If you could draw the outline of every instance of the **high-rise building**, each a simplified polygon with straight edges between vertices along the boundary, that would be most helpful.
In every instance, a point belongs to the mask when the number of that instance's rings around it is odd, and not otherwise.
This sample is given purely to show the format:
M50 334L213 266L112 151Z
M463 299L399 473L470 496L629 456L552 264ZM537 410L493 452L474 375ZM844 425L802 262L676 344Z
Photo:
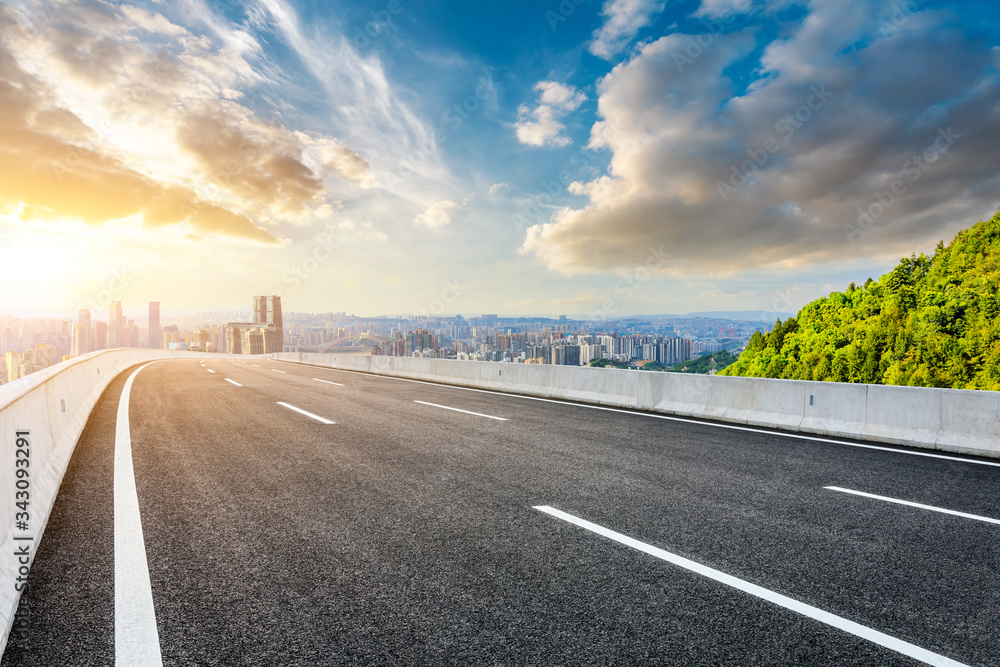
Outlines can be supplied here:
M135 348L139 347L139 328L132 319L128 319L124 328L123 341L123 345L128 347Z
M211 340L211 336L210 331L203 329L199 329L192 332L188 337L188 349L195 351L207 351Z
M78 321L74 333L74 354L78 356L87 353L91 351L91 311L84 309L78 311Z
M169 350L171 344L178 345L180 342L180 333L178 327L175 325L170 325L163 328L162 334L163 344L163 349Z
M121 301L112 301L109 310L108 334L107 346L109 349L128 346L125 338L125 324Z
M226 346L225 351L230 354L242 354L242 330L239 328L232 325L225 327L226 337Z
M160 323L160 302L149 302L148 327L148 347L157 349L162 347L162 331Z
M93 343L91 344L92 351L99 350L107 349L108 331L108 324L102 321L98 321L95 323Z
M262 326L263 336L264 353L283 352L284 332L280 296L274 295L270 296L253 296L253 322L267 326ZM244 352L249 353L246 348L244 344Z

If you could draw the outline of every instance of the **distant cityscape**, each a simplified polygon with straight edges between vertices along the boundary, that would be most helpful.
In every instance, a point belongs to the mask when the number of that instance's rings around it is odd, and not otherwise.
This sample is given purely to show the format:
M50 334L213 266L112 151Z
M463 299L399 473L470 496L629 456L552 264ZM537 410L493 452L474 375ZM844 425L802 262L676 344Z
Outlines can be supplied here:
M637 369L653 361L668 366L722 350L738 353L756 331L767 331L771 323L754 320L683 316L631 317L599 322L558 317L502 317L494 313L477 316L394 316L360 317L341 312L316 314L296 313L282 314L281 296L254 296L249 311L210 312L172 318L172 324L161 325L161 302L149 302L146 319L126 318L121 301L111 301L106 321L90 310L80 310L76 321L65 319L18 319L0 314L0 344L4 366L0 375L0 384L10 382L70 358L98 350L123 347L249 354L263 354L283 351L344 353L517 363L587 365L595 359L609 359Z

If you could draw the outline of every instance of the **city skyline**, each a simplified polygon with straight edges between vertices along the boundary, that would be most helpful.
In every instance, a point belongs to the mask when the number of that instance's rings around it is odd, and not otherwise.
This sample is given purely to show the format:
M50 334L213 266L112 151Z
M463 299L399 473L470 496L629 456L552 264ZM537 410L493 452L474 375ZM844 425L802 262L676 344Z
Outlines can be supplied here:
M299 312L565 314L596 319L629 315L731 310L794 311L812 299L886 273L900 256L924 252L993 212L998 202L998 9L988 3L792 0L621 1L431 7L405 1L307 4L277 0L244 3L48 2L5 3L0 31L5 136L18 138L0 148L0 283L7 287L0 311L19 317L74 315L84 307L106 318L110 300L135 305L154 299L196 312L240 307L246 294L279 294Z

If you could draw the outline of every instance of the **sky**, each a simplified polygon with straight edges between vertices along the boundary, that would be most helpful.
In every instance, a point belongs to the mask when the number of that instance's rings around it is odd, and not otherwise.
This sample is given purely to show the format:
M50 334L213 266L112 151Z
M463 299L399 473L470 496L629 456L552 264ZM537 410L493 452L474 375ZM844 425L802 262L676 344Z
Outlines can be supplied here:
M1000 199L1000 7L990 1L880 0L542 0L475 3L438 0L150 0L138 2L8 0L0 5L0 313L73 317L79 307L106 314L108 300L122 300L127 312L160 300L165 311L248 310L252 294L281 294L286 313L557 315L602 319L632 315L727 310L792 312L812 299L889 271L901 255L924 252L996 211Z

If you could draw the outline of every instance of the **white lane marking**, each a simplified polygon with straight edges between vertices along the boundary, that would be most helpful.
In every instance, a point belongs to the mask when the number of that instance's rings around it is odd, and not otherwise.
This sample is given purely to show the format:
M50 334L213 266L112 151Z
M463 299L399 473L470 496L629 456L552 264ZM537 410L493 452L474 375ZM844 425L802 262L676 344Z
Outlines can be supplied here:
M115 561L115 647L116 665L124 667L160 667L162 663L158 634L134 475L129 418L129 397L136 374L151 364L146 364L133 372L124 385L117 413L114 466L114 539Z
M260 366L256 364L251 364L255 367L258 367L259 369Z
M460 409L441 405L417 400L414 400L415 403L426 405L467 414L477 416L503 421L507 421L508 419Z
M236 386L240 387L244 386L243 385L231 379L227 378L225 378L226 381L231 383Z
M209 372L214 374L215 372L215 371L211 369L207 369L208 371Z
M478 389L369 373L316 366L325 370L421 384L444 388L491 394L513 398L560 404L595 410L606 411L698 425L798 439L915 456L947 460L964 463L996 467L1000 467L1000 462L984 461L931 453L898 449L890 447L862 444L815 436L809 436L796 433L768 430L700 420L585 404L568 401L521 395L489 390ZM298 363L285 361L284 363Z
M1000 520L990 518L981 516L937 507L873 494L832 486L826 486L825 489L859 496L922 509L980 521L1000 525Z
M270 369L274 372L276 372L284 374L287 372L285 371L284 371L276 369Z
M304 415L326 424L335 424L335 422L331 421L319 416L284 402L277 402L277 404L281 405L287 408L300 413Z
M732 576L677 555L641 542L622 534L548 506L534 506L535 509L663 560L672 564L800 614L930 665L945 667L968 667L964 664L812 606Z
M346 386L343 384L334 382L320 379L316 378L312 378L316 381L323 383L339 386L344 387L342 386Z

